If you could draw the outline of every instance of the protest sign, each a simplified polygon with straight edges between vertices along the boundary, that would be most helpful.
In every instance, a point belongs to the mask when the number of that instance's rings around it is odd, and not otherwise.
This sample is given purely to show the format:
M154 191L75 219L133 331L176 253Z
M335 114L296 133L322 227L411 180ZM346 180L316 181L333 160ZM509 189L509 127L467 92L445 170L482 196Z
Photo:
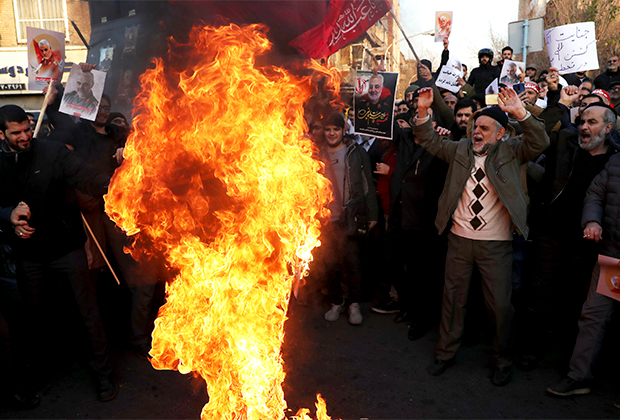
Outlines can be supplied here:
M398 73L383 72L373 76L372 72L358 71L356 78L355 96L354 103L355 118L354 125L356 134L373 136L379 138L392 139L393 133L394 104L395 98L394 94L398 81Z
M458 79L463 77L463 73L461 61L457 59L451 59L445 64L447 65L442 66L441 70L437 77L436 84L437 87L444 88L454 93L457 93L461 87L458 83Z
M599 255L598 262L600 269L600 273L597 286L597 293L598 293L616 300L620 300L620 260L610 257L602 255Z
M511 86L520 82L519 76L523 73L523 69L525 65L523 62L518 62L510 60L505 60L500 75L500 80L499 82L508 86Z
M545 40L548 50L551 67L557 68L560 74L566 74L581 71L594 70L598 70L599 66L597 53L595 31L595 26L594 22L584 22L566 25L549 29L544 31Z
M28 89L41 91L49 84L50 80L61 81L65 62L65 34L63 33L37 28L27 27L28 65L29 63L28 82Z
M435 25L435 42L443 42L443 38L448 38L451 32L451 29L453 17L453 12L449 11L444 11L440 12L436 12Z
M59 110L66 114L86 119L92 121L96 118L104 88L105 83L106 73L101 71L93 70L89 72L83 72L78 64L74 64L71 69L64 94L61 103Z

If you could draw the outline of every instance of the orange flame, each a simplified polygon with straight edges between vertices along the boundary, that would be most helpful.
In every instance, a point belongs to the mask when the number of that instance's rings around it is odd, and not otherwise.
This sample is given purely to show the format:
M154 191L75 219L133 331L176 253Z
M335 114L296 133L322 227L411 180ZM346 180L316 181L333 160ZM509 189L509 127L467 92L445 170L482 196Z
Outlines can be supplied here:
M161 59L141 77L142 91L136 101L135 129L126 145L123 165L115 172L106 200L106 211L121 228L137 238L131 251L135 257L142 252L163 254L175 278L166 288L166 301L155 322L151 363L158 369L175 369L184 374L192 372L205 379L210 399L200 415L204 419L283 419L286 406L281 385L285 377L280 349L292 286L307 271L312 249L319 245L320 220L327 217L332 187L323 175L323 164L313 159L313 145L304 135L303 106L312 93L311 77L296 77L277 67L256 68L255 59L270 48L264 25L231 26L194 28L188 46L175 45L175 49L191 46L190 67L179 73L168 70ZM324 401L318 395L317 414L323 420L328 420Z

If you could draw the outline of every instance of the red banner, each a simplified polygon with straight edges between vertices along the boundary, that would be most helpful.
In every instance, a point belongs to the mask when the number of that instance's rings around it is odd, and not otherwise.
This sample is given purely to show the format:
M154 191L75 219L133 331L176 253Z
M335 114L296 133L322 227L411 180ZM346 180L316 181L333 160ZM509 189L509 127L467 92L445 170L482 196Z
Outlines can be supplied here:
M309 30L293 40L289 44L297 49L308 57L317 59L329 56L358 38L377 21L385 15L391 8L387 0L331 0L325 22Z

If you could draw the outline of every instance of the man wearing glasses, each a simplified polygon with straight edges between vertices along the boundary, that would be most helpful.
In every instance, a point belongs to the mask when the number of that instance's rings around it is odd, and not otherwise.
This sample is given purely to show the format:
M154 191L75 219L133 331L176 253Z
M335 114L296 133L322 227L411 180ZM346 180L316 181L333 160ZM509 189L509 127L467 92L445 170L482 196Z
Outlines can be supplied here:
M594 81L594 85L596 89L602 89L608 91L610 87L613 82L620 81L620 71L618 71L619 60L618 56L613 56L608 59L607 64L607 68L605 72L596 77Z

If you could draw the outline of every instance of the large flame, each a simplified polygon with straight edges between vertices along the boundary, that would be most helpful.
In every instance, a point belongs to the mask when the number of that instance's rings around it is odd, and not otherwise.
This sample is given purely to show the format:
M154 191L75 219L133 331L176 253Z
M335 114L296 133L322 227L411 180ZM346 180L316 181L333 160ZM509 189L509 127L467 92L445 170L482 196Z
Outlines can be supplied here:
M142 252L163 254L176 279L167 285L165 305L160 309L153 334L152 363L155 368L198 374L207 382L209 401L202 411L202 419L283 419L286 406L281 385L285 377L281 352L284 324L293 283L307 270L313 248L319 245L320 219L326 217L331 191L321 163L314 159L312 142L304 136L303 106L313 91L310 77L297 77L278 67L257 67L254 60L270 48L264 25L194 28L190 37L189 67L182 72L171 71L160 58L141 78L142 92L136 100L135 130L127 141L124 164L115 172L106 201L106 211L129 235L139 234L131 252L135 255ZM317 417L328 419L324 402L319 396ZM309 411L300 409L299 416L306 419Z

